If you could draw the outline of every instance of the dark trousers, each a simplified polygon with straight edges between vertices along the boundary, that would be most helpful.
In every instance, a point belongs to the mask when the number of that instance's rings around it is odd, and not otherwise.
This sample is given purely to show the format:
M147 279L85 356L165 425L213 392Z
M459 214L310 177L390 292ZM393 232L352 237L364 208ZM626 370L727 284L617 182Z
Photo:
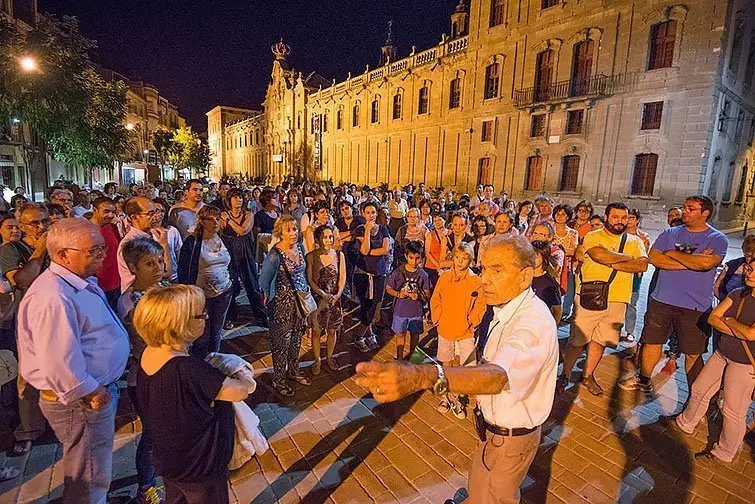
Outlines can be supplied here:
M153 444L151 438L146 429L142 429L142 433L137 446L135 458L135 463L137 474L137 480L140 488L145 488L155 486L156 482L156 472L152 458ZM132 403L136 404L137 398L136 391L136 387L128 387L128 392L131 399Z
M238 317L238 305L235 298L240 293L242 285L247 295L250 307L255 318L259 321L264 321L266 318L266 313L264 309L258 281L258 274L252 253L253 249L243 238L226 237L226 242L231 254L232 260L230 266L230 273L233 285L233 295L229 312L229 317L232 321Z
M369 326L374 322L377 310L380 308L384 294L386 281L386 275L372 275L373 286L371 300L369 297L369 284L370 280L368 275L363 273L354 273L354 282L355 290L360 303L359 316L360 323L365 327Z
M203 360L207 354L219 351L221 338L226 316L233 294L232 288L215 297L207 298L205 306L208 316L203 334L193 343L190 351L191 355Z
M163 478L166 494L165 504L226 504L229 502L228 483L228 474L226 470L225 472L207 480L187 482L183 481L175 481L168 478Z

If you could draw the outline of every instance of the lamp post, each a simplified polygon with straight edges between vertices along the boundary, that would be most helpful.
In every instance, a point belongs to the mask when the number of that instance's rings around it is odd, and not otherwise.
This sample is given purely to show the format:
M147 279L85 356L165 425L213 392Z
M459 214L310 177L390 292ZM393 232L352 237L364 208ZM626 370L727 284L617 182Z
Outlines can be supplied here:
M30 56L23 56L19 58L19 65L22 71L29 73L33 72L37 72L39 70L39 66L37 61L34 57Z

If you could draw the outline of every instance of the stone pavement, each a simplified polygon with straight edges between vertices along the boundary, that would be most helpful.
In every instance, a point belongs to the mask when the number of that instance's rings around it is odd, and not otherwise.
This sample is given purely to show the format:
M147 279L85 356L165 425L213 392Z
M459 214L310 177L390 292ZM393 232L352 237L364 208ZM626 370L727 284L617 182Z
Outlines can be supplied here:
M429 393L418 394L395 404L379 405L353 380L354 364L367 358L347 343L353 337L349 329L337 345L338 373L324 369L309 388L299 388L294 398L282 400L270 388L271 362L263 330L245 327L229 332L222 351L238 353L253 362L259 377L259 388L248 401L261 420L261 427L272 448L231 475L231 502L248 503L294 502L333 503L397 502L440 503L454 496L459 502L465 498L467 472L477 441L471 417L463 421L436 411L436 399ZM554 404L553 413L543 429L544 438L522 492L523 502L535 504L546 503L658 502L671 503L755 503L755 436L751 433L735 463L712 468L695 462L691 454L708 446L720 424L720 415L714 414L689 437L658 418L679 412L688 394L683 373L655 376L657 396L649 401L614 387L617 377L626 372L628 349L623 346L604 357L596 376L607 392L604 397L594 397L578 386L571 386ZM23 484L0 484L0 504L55 501L62 494L61 449L53 442L35 445L29 456L13 459L0 454L0 462L24 469ZM127 502L137 489L133 459L140 428L127 397L123 394L119 408L111 502ZM384 361L394 355L395 346L390 340L374 358ZM303 366L311 363L311 350L303 350ZM563 346L568 329L561 326L559 335Z

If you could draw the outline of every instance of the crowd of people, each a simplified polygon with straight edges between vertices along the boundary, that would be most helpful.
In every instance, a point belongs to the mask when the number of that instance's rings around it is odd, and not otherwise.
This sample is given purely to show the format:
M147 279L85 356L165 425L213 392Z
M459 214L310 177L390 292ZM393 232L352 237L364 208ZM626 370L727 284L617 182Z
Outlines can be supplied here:
M65 502L105 502L110 480L118 382L124 375L144 428L136 454L139 502L228 502L226 479L234 442L234 416L230 403L243 401L254 388L251 375L212 366L224 332L247 320L266 328L273 365L272 387L282 398L294 396L324 370L337 371L343 366L334 353L337 338L344 337L344 308L356 308L360 325L347 342L369 357L393 338L396 344L395 362L359 364L359 379L379 401L391 401L417 390L430 389L438 396L438 410L464 420L472 407L482 443L470 470L471 502L488 502L480 496L492 490L504 502L515 501L540 439L540 427L550 413L555 396L577 382L593 395L605 393L595 374L607 347L634 346L634 373L619 378L618 388L653 394L652 376L669 343L663 372L673 372L682 353L690 394L685 410L674 419L680 430L691 434L715 393L720 395L724 431L712 450L697 455L708 461L731 462L742 444L755 381L755 235L745 238L742 257L724 263L729 239L709 224L715 206L706 196L690 196L668 212L668 227L654 241L640 228L642 213L621 202L611 202L599 213L589 201L559 205L546 195L516 202L490 185L480 185L472 196L447 189L432 190L423 183L396 188L288 180L275 187L242 180L214 182L192 179L184 183L106 184L101 192L57 181L44 203L28 202L20 187L10 202L3 202L0 255L0 341L18 356L17 403L19 419L12 456L27 453L49 424L64 447ZM409 365L422 335L437 335L436 365ZM496 436L513 438L504 450L515 450L518 464L488 468ZM636 334L640 284L650 265L655 266L641 338ZM305 370L299 361L303 341L311 342L314 363ZM570 336L563 352L558 351L556 326L569 325ZM716 336L713 357L703 362L713 330ZM16 469L0 468L0 480L17 478ZM579 377L572 370L584 352L587 360ZM391 322L382 321L382 307L391 308ZM249 306L236 301L243 287Z

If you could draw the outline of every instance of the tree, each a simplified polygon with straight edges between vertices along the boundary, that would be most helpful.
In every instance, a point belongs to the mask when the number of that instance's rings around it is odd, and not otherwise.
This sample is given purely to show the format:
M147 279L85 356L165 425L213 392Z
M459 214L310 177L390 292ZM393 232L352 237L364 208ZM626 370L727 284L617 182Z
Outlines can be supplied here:
M80 34L76 18L65 16L61 19L43 13L34 29L25 34L4 18L0 19L0 121L7 122L15 118L23 123L24 152L31 175L44 165L44 156L49 148L56 158L66 163L91 169L97 166L112 166L112 162L127 155L131 138L123 126L126 108L126 88L123 83L106 81L94 71L88 53L96 47L96 43ZM36 60L39 71L21 72L17 60L22 56L33 56Z
M155 151L160 168L161 179L165 179L164 166L169 159L174 149L174 140L173 142L174 133L165 129L159 129L152 133L151 141Z
M178 169L196 170L196 173L206 174L210 163L210 153L209 146L201 140L199 136L188 127L183 127L176 130L173 136L173 147L171 155L171 159L174 166Z

